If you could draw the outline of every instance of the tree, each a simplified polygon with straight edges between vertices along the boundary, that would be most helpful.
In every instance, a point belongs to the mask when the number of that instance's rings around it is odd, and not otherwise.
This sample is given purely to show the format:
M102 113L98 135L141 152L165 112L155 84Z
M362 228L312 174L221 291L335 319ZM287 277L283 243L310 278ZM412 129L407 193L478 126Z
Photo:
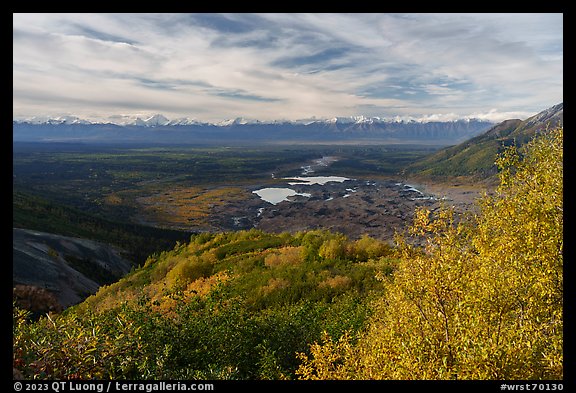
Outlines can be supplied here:
M419 244L400 237L398 251L401 261L383 296L376 304L367 330L357 338L342 338L337 343L326 337L324 343L311 346L311 356L300 355L303 362L298 372L302 378L465 379L562 379L563 321L563 182L563 127L539 135L520 152L509 147L498 158L500 184L493 196L484 195L480 203L480 215L456 222L453 209L445 207L434 215L427 209L417 210L409 236L423 238L426 244L421 248L409 244Z

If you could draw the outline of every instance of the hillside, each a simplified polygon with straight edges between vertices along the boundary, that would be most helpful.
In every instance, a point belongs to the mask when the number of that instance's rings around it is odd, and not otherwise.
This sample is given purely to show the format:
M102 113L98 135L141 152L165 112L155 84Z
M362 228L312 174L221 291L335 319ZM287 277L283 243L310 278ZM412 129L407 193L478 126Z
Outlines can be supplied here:
M101 285L112 283L122 277L133 267L143 264L149 254L172 247L178 241L184 241L189 239L191 233L150 227L134 224L117 222L50 201L42 197L13 189L13 243L12 258L14 291L18 299L18 304L28 309L41 313L52 309L61 309L80 302L90 295L95 293ZM54 301L46 301L50 297Z
M302 232L297 234L269 234L255 230L228 233L195 235L189 244L180 244L172 250L151 256L144 266L115 283L104 287L79 305L68 309L59 317L53 315L56 329L46 332L44 340L50 343L52 349L43 363L24 368L27 376L36 373L55 378L110 378L147 379L271 379L294 378L294 371L298 365L297 352L307 352L309 344L321 339L323 330L336 336L359 330L369 313L368 306L373 294L382 290L382 282L375 277L391 275L395 261L390 256L391 249L387 244L365 237L356 241L350 241L341 235L323 231ZM96 340L91 344L84 342L80 348L71 342L88 326ZM42 368L53 361L62 365L50 369ZM90 357L89 364L76 360L80 357ZM17 349L16 356L24 354Z
M494 126L484 133L462 143L454 146L447 147L406 167L405 173L411 176L434 178L446 178L452 176L467 176L482 179L495 175L497 170L495 163L496 157L506 146L515 145L519 147L529 141L535 134L544 130L548 127L552 128L563 123L563 102L523 121L516 119L507 120Z
M12 261L14 285L25 285L45 289L54 294L61 307L67 307L83 300L89 295L95 293L101 285L114 282L130 271L131 263L120 256L120 251L110 246L89 240L62 236L42 232L13 228L13 256Z
M66 236L89 239L113 245L121 249L124 257L136 265L143 263L149 255L157 251L173 247L176 241L184 241L189 239L191 233L180 231L163 229L123 222L117 222L49 200L43 197L13 188L13 228L22 228Z

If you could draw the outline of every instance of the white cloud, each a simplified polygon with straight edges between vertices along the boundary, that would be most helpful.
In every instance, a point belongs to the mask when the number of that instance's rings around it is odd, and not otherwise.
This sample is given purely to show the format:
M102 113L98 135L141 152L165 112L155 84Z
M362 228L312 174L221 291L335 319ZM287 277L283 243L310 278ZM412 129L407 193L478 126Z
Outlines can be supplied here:
M174 14L14 14L13 47L14 116L33 116L39 113L57 115L65 112L79 115L102 116L163 112L169 117L189 117L212 121L241 116L265 120L356 115L383 116L468 116L472 114L533 113L562 101L563 89L562 14L392 14L266 14L196 15Z

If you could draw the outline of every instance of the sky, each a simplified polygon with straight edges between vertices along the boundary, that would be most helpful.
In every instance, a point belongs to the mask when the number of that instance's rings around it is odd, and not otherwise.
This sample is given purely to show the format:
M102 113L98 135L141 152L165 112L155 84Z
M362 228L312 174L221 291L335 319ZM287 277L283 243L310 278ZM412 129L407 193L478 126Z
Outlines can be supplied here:
M563 101L563 14L246 14L13 14L13 118L75 116L94 121L123 120L160 113L171 119L188 118L211 123L239 117L264 121L357 116L425 120L448 120L472 118L500 121L510 118L525 118Z

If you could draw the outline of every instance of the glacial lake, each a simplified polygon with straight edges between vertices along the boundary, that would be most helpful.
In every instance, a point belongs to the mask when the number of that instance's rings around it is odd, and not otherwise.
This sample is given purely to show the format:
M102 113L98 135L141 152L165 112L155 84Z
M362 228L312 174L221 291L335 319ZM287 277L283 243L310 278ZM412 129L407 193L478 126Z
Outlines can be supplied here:
M299 193L289 188L264 188L257 190L253 191L253 193L257 194L261 199L274 205L275 205L283 201L287 201L289 197L294 196L300 196L309 197L312 195L308 193Z
M309 197L312 195L308 193L300 193L290 188L279 188L263 188L252 192L256 194L263 200L272 204L275 205L283 201L287 201L290 196L300 196ZM284 178L284 180L295 180L295 182L288 182L289 185L324 185L330 182L336 182L341 183L350 179L346 177L336 176L314 176L312 177L302 177Z

